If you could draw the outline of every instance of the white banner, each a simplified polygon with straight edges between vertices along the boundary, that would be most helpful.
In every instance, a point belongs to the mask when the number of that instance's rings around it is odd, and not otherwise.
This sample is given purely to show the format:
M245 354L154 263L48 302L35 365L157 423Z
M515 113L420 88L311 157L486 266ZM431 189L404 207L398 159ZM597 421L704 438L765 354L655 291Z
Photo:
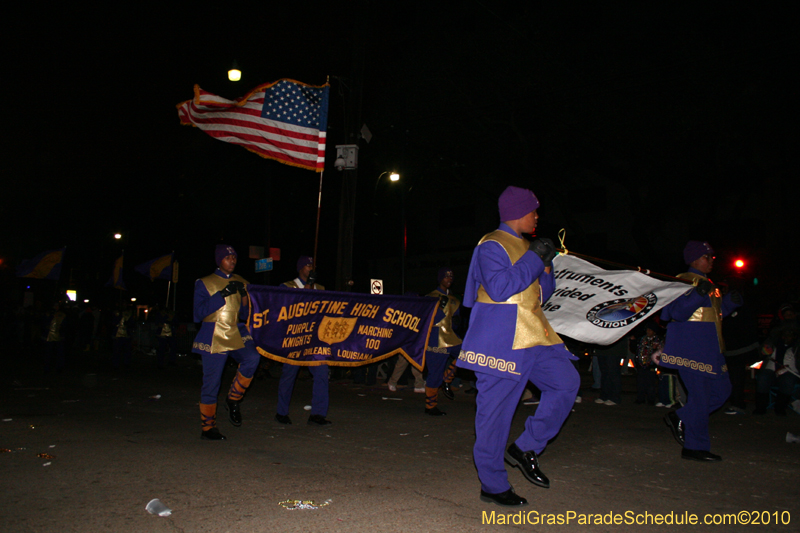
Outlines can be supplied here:
M559 255L552 261L556 285L554 293L543 306L547 319L556 332L579 341L601 345L612 344L663 307L691 288L685 283L660 281L639 272L628 270L609 271L571 255Z

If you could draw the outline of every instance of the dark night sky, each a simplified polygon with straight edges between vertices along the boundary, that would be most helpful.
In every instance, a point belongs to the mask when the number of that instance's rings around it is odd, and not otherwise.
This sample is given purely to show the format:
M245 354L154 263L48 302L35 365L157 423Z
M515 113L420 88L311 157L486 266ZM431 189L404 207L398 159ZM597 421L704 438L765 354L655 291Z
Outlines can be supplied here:
M409 288L423 292L438 263L449 262L464 277L471 247L496 224L495 198L508 183L533 188L542 202L541 235L552 237L564 226L573 250L670 272L681 269L680 252L686 239L709 239L723 258L744 252L770 292L794 278L797 255L796 113L792 104L797 86L798 45L789 5L728 2L720 9L700 4L679 9L648 3L559 3L463 2L453 9L420 2L360 2L297 8L196 2L181 7L119 8L113 13L72 5L57 9L21 8L3 21L5 132L2 148L5 197L0 208L0 253L4 283L15 285L12 272L19 260L68 244L67 266L83 287L105 283L121 246L110 239L114 230L126 233L126 281L152 297L165 291L131 271L134 265L174 249L181 260L182 282L212 270L212 248L218 241L232 242L244 256L248 245L269 241L284 254L270 283L291 278L296 255L312 253L318 175L266 160L178 123L175 105L191 97L193 85L233 99L257 85L286 77L317 85L331 75L331 107L319 261L322 282L332 287L335 271L341 177L332 167L334 148L367 123L375 138L368 144L361 140L354 257L356 290L365 290L364 279L397 277L399 226L398 193L375 181L384 170L399 169L407 188ZM242 66L243 80L235 84L224 77L233 58ZM361 85L362 105L354 110L349 95ZM253 280L252 266L241 264L239 271ZM363 77L353 66L363 57Z

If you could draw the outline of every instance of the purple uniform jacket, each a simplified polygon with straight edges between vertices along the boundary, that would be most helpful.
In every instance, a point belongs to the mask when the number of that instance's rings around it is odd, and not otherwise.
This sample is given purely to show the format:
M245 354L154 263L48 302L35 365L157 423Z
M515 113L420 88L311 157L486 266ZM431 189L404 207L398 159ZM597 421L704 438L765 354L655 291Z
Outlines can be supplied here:
M715 322L689 321L695 311L702 307L711 307L711 298L699 294L694 288L663 308L661 312L661 320L668 321L666 339L660 365L665 367L692 371L709 377L718 376L726 370L724 356L721 351ZM727 316L742 304L733 302L729 293L722 298L722 315ZM690 267L689 272L701 275L705 275Z
M516 327L517 306L481 303L476 301L479 286L483 286L493 301L501 302L526 289L538 279L541 287L541 302L546 301L554 290L555 284L553 274L544 272L544 263L535 253L528 251L513 266L507 253L498 242L488 241L476 247L473 253L467 278L463 305L472 308L469 326L461 350L496 358L503 361L496 365L482 365L459 359L457 366L507 379L520 381L520 372L525 366L526 349L512 350ZM516 232L502 222L499 229L517 237ZM507 362L513 362L516 370L509 371Z
M209 351L201 349L197 346L211 346L215 327L215 322L202 322L205 318L225 305L225 298L218 292L214 294L210 295L202 280L198 279L195 283L193 316L194 322L201 322L201 327L195 338L192 351L199 354L209 354ZM245 344L254 342L245 324L241 322L237 326ZM225 279L229 279L233 276L227 275L218 269L213 273ZM241 309L246 309L243 305Z

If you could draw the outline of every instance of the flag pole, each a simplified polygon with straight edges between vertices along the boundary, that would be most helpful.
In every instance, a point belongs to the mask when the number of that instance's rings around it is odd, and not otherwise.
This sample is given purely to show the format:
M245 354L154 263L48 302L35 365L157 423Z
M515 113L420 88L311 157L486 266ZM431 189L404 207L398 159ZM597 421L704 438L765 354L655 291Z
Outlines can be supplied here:
M177 285L179 277L179 265L178 261L173 260L173 266L172 281L175 285L173 293L173 312L177 311L176 310L177 302Z
M324 172L324 160L323 162L323 166L320 172L317 215L316 221L314 245L312 260L312 270L316 270L317 255L319 234L319 228L321 213L321 207L322 187ZM329 85L330 77L326 75L326 85ZM323 161L324 159L324 152L323 154Z
M319 229L321 212L321 205L322 187L324 171L324 167L320 172L319 188L318 197L318 204L316 222L314 245L312 260L312 270L316 270L317 253L319 233Z

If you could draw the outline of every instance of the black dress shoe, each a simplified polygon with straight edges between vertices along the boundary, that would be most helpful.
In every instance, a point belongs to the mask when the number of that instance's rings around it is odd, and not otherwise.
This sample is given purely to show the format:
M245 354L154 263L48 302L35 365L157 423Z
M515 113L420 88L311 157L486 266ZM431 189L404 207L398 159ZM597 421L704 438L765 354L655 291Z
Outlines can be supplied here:
M527 505L527 500L517 495L512 488L511 488L504 492L496 494L488 493L482 490L481 491L480 499L485 502L494 503L502 506L517 507Z
M434 407L432 408L425 408L425 414L429 416L442 416L446 415L446 413L438 409L438 407Z
M236 401L228 399L226 399L226 404L229 415L229 419L232 425L239 428L242 424L242 419L240 409L240 401Z
M683 447L681 454L682 459L693 460L704 462L717 462L722 460L721 456L712 453L708 451L702 450L693 450Z
M505 454L505 460L513 466L519 467L522 472L529 481L538 486L545 488L550 488L549 478L540 470L538 462L538 457L536 453L532 451L523 452L514 442L507 450Z
M315 425L322 426L332 424L332 422L328 420L324 417L320 415L313 415L313 414L309 416L308 425Z
M683 421L678 416L674 410L665 415L664 420L666 424L670 429L674 437L679 444L683 447L685 440L684 436L685 434L685 427Z
M284 415L276 414L275 416L275 420L280 423L286 425L290 425L293 423L292 422L288 415Z
M444 396L450 400L454 400L454 393L452 389L451 384L444 381L440 387L440 388L444 395Z
M202 431L201 435L201 439L218 441L221 440L226 440L226 437L220 433L216 426L206 431Z

